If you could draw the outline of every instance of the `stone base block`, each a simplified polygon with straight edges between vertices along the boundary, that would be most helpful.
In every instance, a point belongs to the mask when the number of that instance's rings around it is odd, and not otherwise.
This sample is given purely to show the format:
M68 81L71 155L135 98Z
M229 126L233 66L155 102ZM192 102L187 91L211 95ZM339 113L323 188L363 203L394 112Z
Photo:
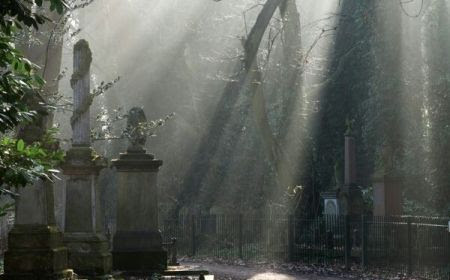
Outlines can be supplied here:
M162 236L160 230L146 231L122 231L118 230L114 236L113 243L113 268L120 271L131 272L161 271L167 269L167 252L162 249Z
M162 236L160 230L148 231L123 231L117 230L114 236L113 241L113 250L121 252L128 252L145 251L143 252L152 251L162 251Z
M31 272L40 274L53 273L57 273L66 269L67 269L67 249L63 247L58 248L46 249L8 250L5 254L5 272L8 274L18 272Z
M112 256L109 250L109 246L108 242L104 236L99 234L73 233L66 233L64 237L64 241L69 251L68 257L70 265L78 275L91 279L111 279L112 263Z
M109 253L69 253L69 264L74 268L75 272L83 278L96 279L112 279L111 273L112 267L112 255Z
M136 252L121 252L113 251L113 264L114 270L124 271L127 274L141 274L146 272L163 271L167 269L167 252L163 250L158 251Z
M14 273L6 274L6 273L0 276L0 280L45 280L72 280L77 279L74 274L72 270L68 269L59 272L50 274L24 273Z
M2 279L72 279L73 275L72 271L68 269L68 264L67 249L62 246L62 234L55 226L37 225L17 225L10 231L8 242L8 250L5 254L5 273Z

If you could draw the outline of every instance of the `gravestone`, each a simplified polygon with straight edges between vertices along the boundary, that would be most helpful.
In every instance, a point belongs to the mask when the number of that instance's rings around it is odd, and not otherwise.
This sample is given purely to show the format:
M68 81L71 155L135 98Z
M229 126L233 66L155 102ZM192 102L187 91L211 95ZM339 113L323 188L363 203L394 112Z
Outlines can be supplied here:
M8 236L8 249L4 257L5 273L2 279L71 279L73 272L68 269L67 248L64 247L62 233L55 224L53 186L52 182L39 180L32 185L18 190L20 196L16 199L15 208L15 223ZM35 121L19 131L18 137L29 143L41 140L44 130L46 119L46 111L41 111L39 117Z
M127 132L130 144L126 152L121 154L119 159L113 160L113 165L117 170L118 202L117 207L117 230L113 239L113 269L132 273L143 273L156 270L164 271L167 267L167 254L162 247L162 237L158 227L157 173L162 164L162 160L156 160L153 155L146 152L144 148L147 138L145 130L142 125L146 123L146 118L142 108L132 108L128 115Z
M323 214L325 215L336 216L340 215L339 201L338 196L338 192L336 191L330 191L328 192L323 192L322 191L321 196L324 202L324 207Z
M74 111L71 122L73 132L71 149L67 152L65 162L62 167L67 178L66 185L66 200L64 241L69 250L69 263L76 273L91 278L107 278L111 272L112 264L112 258L102 223L97 182L98 173L105 165L105 161L95 153L91 146L90 131L90 115L89 108L92 102L92 98L90 94L90 67L92 56L88 43L84 40L79 40L74 47L74 73L71 80L71 85L74 91Z
M402 190L403 182L402 178L396 176L388 175L383 175L379 176L375 176L373 179L373 216L385 216L402 215Z
M404 178L397 173L399 173L395 165L393 148L386 144L382 149L382 160L383 166L378 168L373 176L373 214L376 216L381 216L402 215L402 193Z

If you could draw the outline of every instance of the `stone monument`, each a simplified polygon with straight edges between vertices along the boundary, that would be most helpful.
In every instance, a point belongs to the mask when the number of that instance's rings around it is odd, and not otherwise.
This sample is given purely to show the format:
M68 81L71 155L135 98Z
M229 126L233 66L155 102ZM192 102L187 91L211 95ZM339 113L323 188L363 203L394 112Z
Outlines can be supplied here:
M340 214L339 201L338 196L338 192L336 191L330 191L328 192L322 192L321 195L322 198L324 203L324 207L323 214L326 215L335 216L339 216Z
M392 150L386 146L383 146L383 168L379 168L373 177L373 212L374 216L383 216L402 215L402 200L403 178L400 176L396 175L392 157Z
M402 215L402 182L401 178L387 175L376 177L373 178L373 216L389 216Z
M163 250L161 233L158 228L157 172L162 164L162 160L156 160L153 155L146 153L144 148L147 138L145 128L146 118L142 108L134 108L129 111L126 133L129 139L130 144L126 152L121 154L119 159L113 160L113 165L117 170L118 181L117 230L113 240L113 269L132 274L149 272L157 270L162 271L167 268L167 252Z
M345 163L344 184L339 193L339 206L341 214L353 216L363 214L363 204L362 193L361 188L357 186L356 163L356 147L355 140L351 133L347 133L345 137Z
M341 180L340 178L341 176L339 167L342 166L338 163L336 163L334 167L335 186L329 188L329 191L321 192L320 196L323 200L323 214L329 216L337 216L341 215L339 199L339 193L342 186Z
M71 81L71 85L74 91L74 111L71 122L73 132L71 149L67 152L65 162L62 167L67 178L66 187L66 201L64 241L69 250L69 263L76 273L89 278L100 279L108 278L112 267L112 256L109 250L109 245L103 231L99 200L98 188L96 183L99 171L106 166L104 160L95 153L91 146L90 129L90 115L89 108L92 102L92 98L90 94L90 67L92 56L88 43L84 40L79 40L74 47L74 71Z
M5 273L1 279L71 279L73 272L68 269L67 249L63 244L63 236L61 231L57 227L55 222L53 188L53 182L39 180L34 185L19 189L19 196L16 200L15 224L8 236L8 249L4 257ZM38 117L35 121L19 131L18 137L29 143L41 140L45 130L46 116L46 112L38 110Z

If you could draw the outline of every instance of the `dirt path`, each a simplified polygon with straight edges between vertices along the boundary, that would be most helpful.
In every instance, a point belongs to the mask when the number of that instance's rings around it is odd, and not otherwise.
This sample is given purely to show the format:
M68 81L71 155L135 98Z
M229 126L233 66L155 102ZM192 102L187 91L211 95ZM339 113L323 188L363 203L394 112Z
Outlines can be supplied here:
M214 274L215 280L284 280L337 280L340 278L327 277L323 277L312 275L295 275L291 273L280 271L276 271L271 269L247 266L238 266L222 264L212 263L184 262L183 261L183 265L194 266L204 270L208 270L212 274Z

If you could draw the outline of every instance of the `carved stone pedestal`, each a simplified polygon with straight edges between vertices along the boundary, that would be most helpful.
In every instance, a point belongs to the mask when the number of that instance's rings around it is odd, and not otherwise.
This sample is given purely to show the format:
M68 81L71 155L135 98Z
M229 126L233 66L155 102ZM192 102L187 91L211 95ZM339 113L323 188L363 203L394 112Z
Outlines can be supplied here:
M109 243L103 234L81 233L66 233L64 236L64 241L69 251L69 261L76 270L77 273L83 276L93 279L111 279L112 261L112 257L109 251Z
M92 61L92 54L86 40L79 40L74 47L74 70L71 80L71 85L74 91L74 111L71 119L72 133L72 148L67 152L65 162L62 167L64 173L67 177L66 186L66 197L65 228L64 241L69 251L69 263L76 273L91 279L103 279L111 277L112 257L110 253L102 222L100 202L97 181L99 171L106 166L106 162L91 149L90 110L90 105L92 101L90 93L90 65Z
M67 249L63 246L63 237L61 232L55 225L53 201L53 186L51 182L37 181L34 185L23 188L18 191L20 195L16 201L16 215L15 224L8 236L8 249L4 255L5 273L1 279L71 279L73 273L68 267Z
M109 249L109 244L103 232L98 190L96 182L99 171L104 167L104 161L89 147L79 146L75 146L67 152L66 161L63 166L64 174L68 176L66 186L66 219L65 226L64 241L69 251L69 263L78 275L92 279L101 279L110 278L112 266L112 256Z
M129 149L127 153L121 155L119 159L113 161L113 165L117 168L118 174L118 193L117 220L117 231L113 240L113 266L115 270L124 271L131 274L135 273L138 274L148 271L163 270L167 269L167 253L162 247L162 238L158 226L157 174L162 161L154 159L153 155L148 154L143 150L137 149L135 150Z
M163 271L167 268L167 252L162 247L162 241L161 234L158 230L153 232L117 232L114 238L113 262L113 266L115 270L123 271L130 274L146 274L146 272Z
M25 280L36 279L72 279L73 275L73 271L67 268L67 249L62 246L62 234L55 226L35 225L16 225L9 234L8 245L8 250L5 254L5 273L1 279Z

